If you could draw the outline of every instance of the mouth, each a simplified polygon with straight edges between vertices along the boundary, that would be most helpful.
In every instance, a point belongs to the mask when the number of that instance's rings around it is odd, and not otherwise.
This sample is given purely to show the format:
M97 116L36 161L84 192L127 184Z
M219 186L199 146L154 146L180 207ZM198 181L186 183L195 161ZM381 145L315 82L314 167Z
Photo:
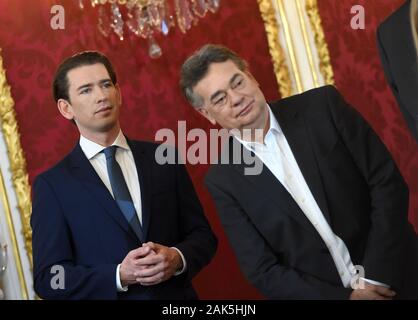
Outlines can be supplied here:
M96 114L106 112L111 110L113 108L110 106L102 106L104 107L100 107L95 113Z
M251 111L254 104L254 100L251 101L251 102L238 113L237 117L241 117L246 115L247 114Z

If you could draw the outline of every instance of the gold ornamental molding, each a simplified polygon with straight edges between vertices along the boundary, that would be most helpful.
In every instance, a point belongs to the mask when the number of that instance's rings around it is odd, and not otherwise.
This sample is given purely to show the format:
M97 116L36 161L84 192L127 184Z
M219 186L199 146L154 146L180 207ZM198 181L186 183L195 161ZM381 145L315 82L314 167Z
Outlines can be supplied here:
M306 10L311 26L312 30L314 34L315 43L318 53L319 61L319 68L322 75L324 79L325 84L335 84L334 79L334 75L331 63L328 47L326 42L324 33L318 8L317 0L306 0Z
M297 89L296 93L303 93L302 76L300 71L300 67L296 56L296 49L291 33L290 29L291 29L289 20L286 13L284 4L282 0L275 0L277 8L283 28L283 33L286 44L288 50L289 58L293 73L296 85L296 89Z
M279 31L274 8L270 0L257 0L258 2L260 12L264 23L269 46L269 50L273 64L274 70L278 84L281 97L284 98L289 96L293 93L292 83L289 70L286 61L283 49L280 44L279 39Z
M16 193L19 211L22 225L22 229L26 251L32 267L32 244L31 246L32 232L30 226L31 202L30 195L31 193L27 171L26 162L20 142L20 136L14 108L14 102L11 95L10 87L7 82L6 75L3 65L3 60L0 47L0 116L1 126L8 152L8 156L11 168L12 181Z
M313 55L310 44L304 16L305 16L305 12L302 7L301 0L295 0L298 15L299 23L302 33L303 40L306 51L312 78L314 86L314 87L318 87L320 86L319 81L319 76L317 73L316 65L315 64Z
M0 198L3 204L4 210L5 213L11 240L13 245L11 246L16 263L17 272L21 290L23 300L28 300L28 292L24 275L23 268L20 256L20 252L18 244L15 230L11 211L7 191L4 182L3 174L0 168Z

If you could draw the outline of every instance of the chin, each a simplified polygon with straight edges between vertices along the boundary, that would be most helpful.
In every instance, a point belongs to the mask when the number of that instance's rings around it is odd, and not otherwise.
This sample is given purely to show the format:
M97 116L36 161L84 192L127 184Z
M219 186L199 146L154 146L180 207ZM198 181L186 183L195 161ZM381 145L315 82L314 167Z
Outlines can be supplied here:
M246 121L249 124L253 124L251 123L257 122L257 119L261 119L262 115L262 110L253 108L245 117Z
M107 132L111 131L115 126L116 128L117 122L115 121L108 121L106 122L101 124L98 128L101 132Z

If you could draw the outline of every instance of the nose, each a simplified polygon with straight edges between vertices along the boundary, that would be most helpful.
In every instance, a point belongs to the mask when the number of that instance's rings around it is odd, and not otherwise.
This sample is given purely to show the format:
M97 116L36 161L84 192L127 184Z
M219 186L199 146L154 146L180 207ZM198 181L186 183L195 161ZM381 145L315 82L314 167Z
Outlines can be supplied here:
M236 107L241 105L244 100L244 96L241 94L231 89L230 89L228 93L231 100L231 103L233 107Z
M104 89L100 86L95 86L95 90L94 91L95 95L95 99L97 103L99 103L107 99L107 96Z

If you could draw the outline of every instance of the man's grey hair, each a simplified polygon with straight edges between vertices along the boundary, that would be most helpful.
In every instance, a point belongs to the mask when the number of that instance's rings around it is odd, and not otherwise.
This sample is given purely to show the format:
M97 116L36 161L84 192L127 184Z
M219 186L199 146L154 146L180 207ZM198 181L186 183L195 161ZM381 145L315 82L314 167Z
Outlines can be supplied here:
M193 92L193 88L205 77L211 64L223 62L230 60L242 71L246 71L248 68L247 62L239 56L235 52L224 46L211 44L207 44L192 54L184 63L181 68L180 77L180 86L184 95L188 101L193 107L198 108L202 107L204 103L203 98L197 94Z

